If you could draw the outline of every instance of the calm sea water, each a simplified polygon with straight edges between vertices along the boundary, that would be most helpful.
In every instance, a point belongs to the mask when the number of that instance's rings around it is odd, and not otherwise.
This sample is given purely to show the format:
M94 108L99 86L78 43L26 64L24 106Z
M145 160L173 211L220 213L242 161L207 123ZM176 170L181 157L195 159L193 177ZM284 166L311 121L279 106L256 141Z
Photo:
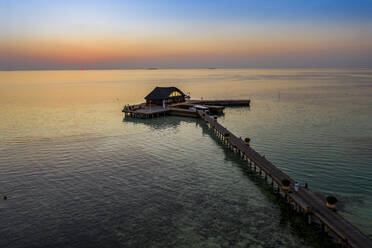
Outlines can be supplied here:
M254 148L295 179L302 183L307 182L313 190L338 196L342 206L340 213L367 234L372 235L372 71L368 70L144 70L88 71L54 71L0 72L0 194L8 194L8 201L0 200L0 247L325 247L330 246L326 239L294 217L289 218L287 210L263 182L246 168L246 164L220 143L201 122L193 119L170 117L142 121L124 119L120 109L125 104L142 102L144 96L156 86L176 86L196 99L251 98L251 108L226 108L225 115L219 119L238 136L250 137Z

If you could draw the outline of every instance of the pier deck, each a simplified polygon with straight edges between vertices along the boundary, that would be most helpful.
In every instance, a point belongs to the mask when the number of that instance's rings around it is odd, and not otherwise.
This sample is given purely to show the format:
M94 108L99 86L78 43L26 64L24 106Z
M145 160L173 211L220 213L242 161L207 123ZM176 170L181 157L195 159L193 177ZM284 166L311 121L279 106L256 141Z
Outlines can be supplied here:
M152 106L151 108L146 106L141 106L137 108L133 108L125 107L122 112L126 113L125 114L135 118L140 118L144 119L158 117L168 115L180 116L187 117L191 117L198 118L199 116L196 110L192 110L188 109L180 108L169 106L164 108L161 106Z
M294 204L296 210L304 212L308 217L309 222L311 222L311 218L316 218L322 225L325 231L330 231L338 237L346 247L365 248L372 248L372 240L340 215L340 214L327 208L324 201L310 189L304 187L300 187L300 190L296 193L293 186L295 182L287 175L248 145L241 139L237 137L231 132L215 120L209 115L202 116L202 118L214 131L217 134L228 144L230 148L239 153L242 157L246 158L251 166L258 167L260 173L264 171L265 178L270 177L272 183L276 183L280 190L282 179L289 179L291 182L291 190L283 192L290 202ZM224 139L224 134L229 132L229 138ZM203 113L199 112L199 116Z
M248 99L241 99L239 100L188 100L187 103L194 104L206 105L223 106L250 106L250 100Z
M162 116L167 114L172 115L190 117L200 117L195 110L191 110L190 108L196 105L206 105L211 113L218 114L222 114L225 107L223 106L249 106L251 100L187 100L189 101L168 105L165 107L157 105L149 106L144 103L135 105L128 105L124 106L122 112L131 117L138 118L150 118Z

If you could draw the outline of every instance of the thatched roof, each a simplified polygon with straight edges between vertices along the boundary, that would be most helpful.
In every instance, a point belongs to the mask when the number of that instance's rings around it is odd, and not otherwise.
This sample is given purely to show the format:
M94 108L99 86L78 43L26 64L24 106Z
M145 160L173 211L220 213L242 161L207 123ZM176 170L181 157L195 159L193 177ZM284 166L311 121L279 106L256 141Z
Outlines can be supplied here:
M175 87L157 87L144 98L147 100L160 100L169 98L169 96L172 92L176 91L180 93L182 96L186 96L185 95L182 91Z

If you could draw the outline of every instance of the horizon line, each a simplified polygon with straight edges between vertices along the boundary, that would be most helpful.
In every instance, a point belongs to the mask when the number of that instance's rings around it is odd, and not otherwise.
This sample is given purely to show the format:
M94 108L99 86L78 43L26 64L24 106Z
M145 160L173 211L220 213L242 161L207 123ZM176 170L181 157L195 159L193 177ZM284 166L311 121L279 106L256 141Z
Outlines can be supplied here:
M238 69L276 69L280 70L301 69L351 69L364 70L368 70L372 69L372 67L367 66L353 67L343 66L345 67L333 67L331 66L327 67L305 66L299 66L297 67L143 67L123 68L119 67L115 68L100 68L96 67L90 68L89 67L71 68L26 68L8 69L0 68L1 72L9 71L7 72L16 71L71 71L102 70L152 70L150 71L159 70L205 70Z

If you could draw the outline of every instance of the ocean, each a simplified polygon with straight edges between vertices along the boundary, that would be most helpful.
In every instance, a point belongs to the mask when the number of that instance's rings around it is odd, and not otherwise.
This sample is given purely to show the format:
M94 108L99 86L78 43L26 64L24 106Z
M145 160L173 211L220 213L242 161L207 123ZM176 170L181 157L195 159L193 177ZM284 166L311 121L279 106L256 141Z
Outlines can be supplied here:
M318 192L335 195L339 200L339 213L372 238L372 71L357 69L235 69L159 70L18 71L0 71L0 194L9 196L7 200L0 200L0 247L290 247L333 247L332 243L316 229L306 226L300 217L291 216L283 203L261 179L247 168L247 164L226 147L197 118L165 117L144 120L125 118L121 110L124 105L143 102L145 97L155 86L176 86L194 99L251 99L251 107L227 107L219 121L238 136L251 138L251 146L292 178Z

